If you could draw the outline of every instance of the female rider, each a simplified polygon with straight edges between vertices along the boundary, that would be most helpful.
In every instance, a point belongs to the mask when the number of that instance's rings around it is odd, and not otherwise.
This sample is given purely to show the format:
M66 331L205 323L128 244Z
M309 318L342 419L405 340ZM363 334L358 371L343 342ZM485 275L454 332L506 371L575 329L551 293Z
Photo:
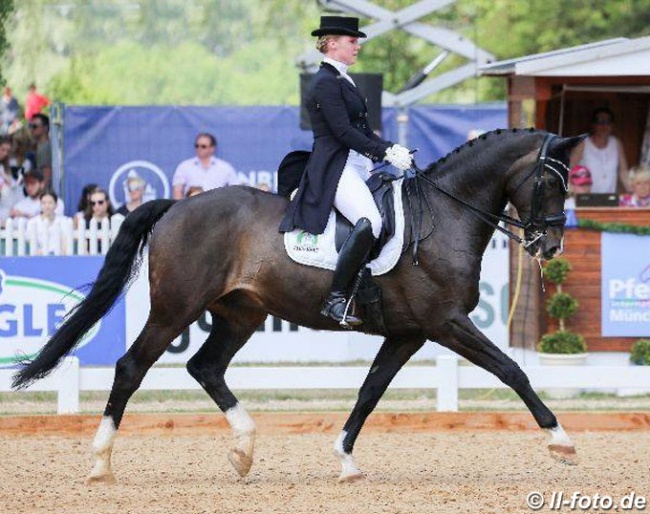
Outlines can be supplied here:
M367 36L358 30L359 18L331 16L322 16L319 29L311 33L318 38L316 47L325 56L305 98L314 136L313 148L296 194L289 206L280 227L280 233L299 228L314 234L321 234L325 229L330 211L335 206L355 227L340 250L330 292L323 304L321 313L339 322L343 322L347 292L356 274L363 265L382 228L381 217L365 181L374 162L385 160L402 171L411 167L412 157L407 148L381 139L369 127L366 101L347 72L347 68L355 63L360 49L359 38ZM357 316L347 315L345 321L351 325L363 323Z

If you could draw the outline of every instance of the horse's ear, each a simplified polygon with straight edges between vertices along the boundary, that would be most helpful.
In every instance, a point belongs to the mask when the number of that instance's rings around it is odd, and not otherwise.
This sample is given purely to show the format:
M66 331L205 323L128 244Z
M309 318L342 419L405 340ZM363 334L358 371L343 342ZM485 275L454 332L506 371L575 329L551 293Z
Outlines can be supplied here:
M578 145L585 139L589 136L587 133L581 135L567 138L562 138L557 148L565 151L569 152Z

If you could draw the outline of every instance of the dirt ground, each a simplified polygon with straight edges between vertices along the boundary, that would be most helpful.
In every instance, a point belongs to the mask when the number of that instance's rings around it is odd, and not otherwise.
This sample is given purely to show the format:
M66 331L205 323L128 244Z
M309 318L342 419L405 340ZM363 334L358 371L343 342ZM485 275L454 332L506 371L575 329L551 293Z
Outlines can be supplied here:
M0 417L0 513L6 514L253 513L533 513L526 505L526 496L537 490L549 500L553 492L563 492L566 499L578 490L582 495L610 495L615 503L633 492L650 500L650 460L650 416L642 413L608 414L564 413L559 417L574 439L582 462L577 466L564 466L552 460L546 451L546 436L534 428L528 413L380 414L373 416L357 442L354 457L368 478L357 484L337 484L339 465L331 450L346 415L341 413L303 414L277 413L253 413L259 428L254 467L245 479L238 478L227 459L230 436L222 417L214 415L152 414L127 414L115 445L113 464L119 484L112 486L86 486L83 481L91 466L90 446L99 416L46 416ZM558 512L545 505L539 512Z

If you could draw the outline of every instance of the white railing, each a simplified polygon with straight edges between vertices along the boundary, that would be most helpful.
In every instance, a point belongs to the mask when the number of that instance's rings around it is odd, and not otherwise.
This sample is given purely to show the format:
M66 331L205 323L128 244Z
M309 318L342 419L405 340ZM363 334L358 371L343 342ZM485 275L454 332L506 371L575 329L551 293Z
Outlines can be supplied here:
M368 372L368 366L315 366L241 367L233 366L226 372L226 380L233 390L304 389L359 389ZM460 366L456 356L439 356L435 366L406 366L397 374L390 387L394 389L435 389L437 393L437 411L458 411L459 389L479 389L508 388L494 376L475 366ZM634 389L650 387L650 366L531 366L522 368L536 390L560 388L613 389L629 388ZM53 391L58 393L57 412L62 414L79 413L79 391L111 391L114 373L114 368L81 368L76 357L67 357L59 369L47 378L34 384L28 391ZM181 367L154 367L148 372L139 390L201 390L201 386ZM0 392L11 391L11 380L14 370L0 368Z
M97 255L106 254L110 245L117 236L120 227L124 219L123 215L114 215L109 222L100 224L94 219L90 220L88 229L82 221L76 230L73 226L73 219L68 217L64 218L59 236L65 242L63 255ZM30 234L27 228L27 218L7 218L4 228L0 230L0 256L30 256L34 254L35 245L35 234ZM108 244L103 244L104 240Z

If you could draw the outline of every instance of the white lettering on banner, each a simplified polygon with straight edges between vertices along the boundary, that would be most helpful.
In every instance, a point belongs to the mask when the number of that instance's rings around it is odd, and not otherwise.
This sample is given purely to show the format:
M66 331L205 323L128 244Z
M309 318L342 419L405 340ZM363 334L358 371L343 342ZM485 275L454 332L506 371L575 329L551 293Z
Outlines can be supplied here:
M252 170L246 173L240 171L238 174L239 178L243 180L247 183L255 187L268 186L269 190L275 191L277 172L262 170Z
M615 299L620 298L619 294L622 294L623 298L632 299L641 299L645 300L650 299L650 284L642 283L637 282L633 277L626 280L616 279L611 279L609 282L609 299Z
M0 268L0 366L11 366L15 361L16 354L32 359L58 327L65 316L84 296L65 285L29 277L8 275ZM99 330L101 321L82 339L81 348L90 342Z
M644 323L650 322L650 311L632 311L632 312L620 309L611 309L610 312L610 321L617 322Z
M383 338L358 333L315 331L269 316L263 325L235 357L235 362L342 362L359 359L372 361ZM495 235L483 258L479 288L480 296L477 308L469 315L472 322L491 340L504 351L508 349L508 334L506 326L509 306L508 299L508 279L509 255L506 236ZM148 266L146 258L137 279L126 294L126 340L128 346L136 339L143 326L149 311ZM212 327L211 316L207 313L202 316L176 339L160 359L161 363L183 363L196 353L206 339ZM442 350L436 345L427 345L414 356L415 360L435 358Z

